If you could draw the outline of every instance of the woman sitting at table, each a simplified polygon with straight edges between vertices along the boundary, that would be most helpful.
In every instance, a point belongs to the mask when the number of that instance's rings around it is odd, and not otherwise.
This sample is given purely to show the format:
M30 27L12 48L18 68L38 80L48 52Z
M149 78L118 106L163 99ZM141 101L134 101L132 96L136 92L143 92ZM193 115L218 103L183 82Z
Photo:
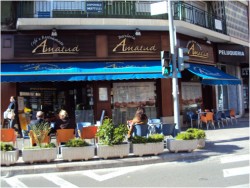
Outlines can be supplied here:
M129 128L128 135L128 139L130 139L133 133L134 125L143 125L148 123L148 118L146 114L145 113L145 109L142 107L138 107L136 112L132 121L129 122Z

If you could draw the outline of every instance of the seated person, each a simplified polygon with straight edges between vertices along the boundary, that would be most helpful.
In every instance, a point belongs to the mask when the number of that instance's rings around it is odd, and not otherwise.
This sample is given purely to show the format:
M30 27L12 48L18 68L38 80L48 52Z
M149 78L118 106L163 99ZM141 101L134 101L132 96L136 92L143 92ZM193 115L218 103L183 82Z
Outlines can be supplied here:
M65 110L61 110L59 113L59 119L56 120L55 123L53 132L56 132L56 130L61 129L75 129L76 127L74 123L69 119L68 114Z
M138 107L134 117L132 121L130 121L129 125L128 138L130 139L132 135L134 127L134 125L143 125L148 123L148 118L146 114L145 113L145 109L142 107Z

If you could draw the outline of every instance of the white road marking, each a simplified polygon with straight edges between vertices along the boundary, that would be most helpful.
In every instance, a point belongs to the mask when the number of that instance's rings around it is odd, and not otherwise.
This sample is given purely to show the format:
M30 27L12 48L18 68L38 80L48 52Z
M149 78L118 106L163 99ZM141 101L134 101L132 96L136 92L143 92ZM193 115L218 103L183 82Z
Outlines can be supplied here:
M221 158L221 163L230 163L234 162L245 161L250 160L250 155L248 154L244 155L240 155L226 156Z
M241 175L250 174L250 166L245 167L234 168L228 169L224 169L223 172L224 177L228 177Z
M242 184L242 185L230 186L226 188L249 188L249 184Z
M74 188L79 188L79 187L59 177L53 174L43 174L42 176L51 182L52 182L57 185L58 185L63 188L67 187Z
M100 175L92 171L86 171L82 172L82 174L90 178L94 179L98 181L103 181L113 178L129 173L137 170L142 170L143 168L147 168L147 166L143 167L144 166L141 166L137 167L133 167L120 169L114 172L108 173L109 174Z
M25 184L21 182L18 178L14 177L9 177L11 178L6 178L4 179L6 183L10 185L11 187L16 188L14 187L19 188L28 188Z

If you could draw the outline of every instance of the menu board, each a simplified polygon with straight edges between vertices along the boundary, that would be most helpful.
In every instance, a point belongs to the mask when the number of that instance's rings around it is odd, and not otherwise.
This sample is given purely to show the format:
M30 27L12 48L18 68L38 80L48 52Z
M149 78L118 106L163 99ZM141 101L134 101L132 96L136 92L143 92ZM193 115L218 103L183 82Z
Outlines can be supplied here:
M155 82L140 82L136 83L114 83L113 86L114 103L114 107L119 108L129 107L146 106L155 106Z

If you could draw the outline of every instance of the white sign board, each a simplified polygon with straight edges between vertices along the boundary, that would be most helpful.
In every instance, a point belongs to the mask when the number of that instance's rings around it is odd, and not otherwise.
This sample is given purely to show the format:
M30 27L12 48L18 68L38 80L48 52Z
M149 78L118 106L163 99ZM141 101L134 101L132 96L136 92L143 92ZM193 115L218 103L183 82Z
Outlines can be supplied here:
M222 30L222 24L221 20L215 19L215 28L219 30Z
M168 13L168 8L167 1L162 1L164 2L160 2L151 4L151 15L156 15Z

